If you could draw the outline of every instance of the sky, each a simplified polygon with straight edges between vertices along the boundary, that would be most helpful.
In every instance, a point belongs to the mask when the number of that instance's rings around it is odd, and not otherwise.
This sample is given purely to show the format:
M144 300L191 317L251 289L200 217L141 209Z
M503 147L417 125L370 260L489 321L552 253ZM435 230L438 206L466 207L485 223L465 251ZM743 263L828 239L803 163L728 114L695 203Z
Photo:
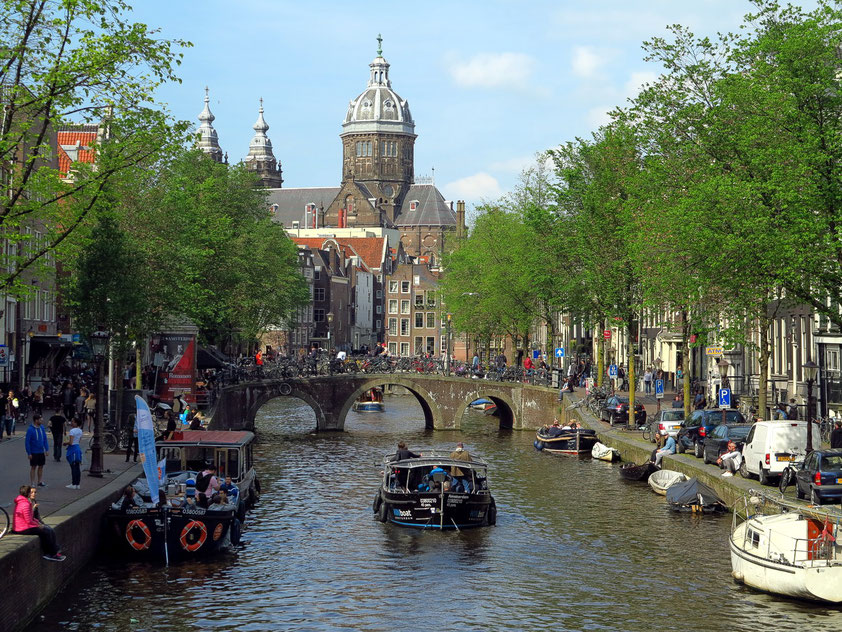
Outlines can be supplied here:
M416 125L415 176L432 176L447 200L465 199L469 207L498 198L516 185L520 174L540 152L594 131L607 120L606 113L635 95L643 82L656 78L660 68L643 61L642 41L664 33L668 24L683 24L699 35L713 36L719 31L736 31L752 5L746 0L663 0L519 1L511 0L398 2L250 0L192 2L181 0L135 0L134 19L161 29L162 36L192 41L178 72L183 83L161 86L157 95L176 118L197 122L207 85L221 147L235 164L247 155L261 96L276 158L282 162L285 187L339 186L341 178L341 125L349 102L366 88L370 63L376 55L378 34L382 34L383 55L389 63L393 90L408 102Z

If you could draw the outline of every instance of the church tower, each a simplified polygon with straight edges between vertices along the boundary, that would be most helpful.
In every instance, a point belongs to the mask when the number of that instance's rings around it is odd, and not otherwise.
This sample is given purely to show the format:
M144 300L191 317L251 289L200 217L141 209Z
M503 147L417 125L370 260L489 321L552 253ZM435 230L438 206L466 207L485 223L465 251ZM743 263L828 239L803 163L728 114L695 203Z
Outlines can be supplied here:
M366 89L349 104L340 135L343 151L341 194L327 210L324 221L330 226L373 226L394 227L398 211L408 190L414 180L414 157L415 127L407 101L394 92L389 75L390 65L382 55L382 39L379 35L377 55L369 65L370 75Z
M250 143L248 156L244 160L245 165L248 170L257 174L264 188L281 188L283 182L281 165L274 156L271 142L266 133L269 127L264 118L263 100L261 97L258 118L253 127L255 135Z
M208 87L205 88L204 108L198 117L200 125L197 131L199 136L198 147L213 160L220 163L223 163L223 153L219 145L216 131L211 124L215 119L209 108L209 104Z

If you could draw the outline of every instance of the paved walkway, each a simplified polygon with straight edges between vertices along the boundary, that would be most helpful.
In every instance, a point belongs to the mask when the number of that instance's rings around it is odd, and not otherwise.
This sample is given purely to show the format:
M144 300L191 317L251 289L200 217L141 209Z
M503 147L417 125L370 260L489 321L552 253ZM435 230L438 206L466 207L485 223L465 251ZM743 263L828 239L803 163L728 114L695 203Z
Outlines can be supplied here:
M91 435L86 433L83 437L82 444L84 451L82 468L81 488L77 490L65 488L71 481L71 470L64 457L64 447L62 451L62 459L59 463L52 459L52 436L48 434L50 443L50 450L44 470L43 482L48 486L39 488L38 499L39 508L42 518L52 514L75 501L99 489L136 464L132 462L126 463L124 454L118 453L104 455L104 467L106 471L101 479L89 476L87 471L90 461L90 452L87 448ZM29 484L30 468L24 445L24 441L27 425L18 424L15 435L10 438L4 437L0 445L0 503L11 515L13 511L13 503L21 485Z

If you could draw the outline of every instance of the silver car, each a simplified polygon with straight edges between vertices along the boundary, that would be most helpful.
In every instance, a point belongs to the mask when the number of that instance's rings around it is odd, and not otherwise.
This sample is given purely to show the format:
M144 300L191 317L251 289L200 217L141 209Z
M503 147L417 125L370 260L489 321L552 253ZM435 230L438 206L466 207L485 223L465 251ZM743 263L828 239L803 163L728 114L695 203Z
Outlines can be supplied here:
M671 436L675 438L681 428L681 424L684 420L684 408L676 408L674 409L663 409L655 414L650 425L650 441L654 443L659 434Z

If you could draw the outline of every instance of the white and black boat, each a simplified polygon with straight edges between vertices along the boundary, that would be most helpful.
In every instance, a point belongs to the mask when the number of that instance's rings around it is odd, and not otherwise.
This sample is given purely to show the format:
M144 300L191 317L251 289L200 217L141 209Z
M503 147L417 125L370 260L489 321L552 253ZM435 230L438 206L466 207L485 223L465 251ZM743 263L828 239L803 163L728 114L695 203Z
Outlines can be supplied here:
M536 449L554 454L583 455L590 455L598 439L595 430L580 428L560 428L546 426L538 430L534 444Z
M383 390L377 386L363 393L353 404L352 409L357 412L385 412L385 407L383 401Z
M487 480L487 463L475 457L470 461L452 459L447 452L425 452L422 457L395 461L393 456L385 457L383 479L374 500L373 509L378 520L403 526L427 529L460 529L496 525L496 504L490 492Z
M247 511L259 498L260 486L253 467L252 451L253 433L246 431L186 431L174 433L171 439L155 442L160 463L165 462L166 475L159 488L166 496L167 504L162 504L162 498L151 498L147 479L141 477L133 484L143 503L138 507L122 509L119 500L105 515L113 549L133 556L166 558L199 556L214 552L239 542L241 527ZM229 496L226 504L212 502L206 509L195 503L194 486L199 473L210 463L216 465L218 479L230 474L238 492Z

